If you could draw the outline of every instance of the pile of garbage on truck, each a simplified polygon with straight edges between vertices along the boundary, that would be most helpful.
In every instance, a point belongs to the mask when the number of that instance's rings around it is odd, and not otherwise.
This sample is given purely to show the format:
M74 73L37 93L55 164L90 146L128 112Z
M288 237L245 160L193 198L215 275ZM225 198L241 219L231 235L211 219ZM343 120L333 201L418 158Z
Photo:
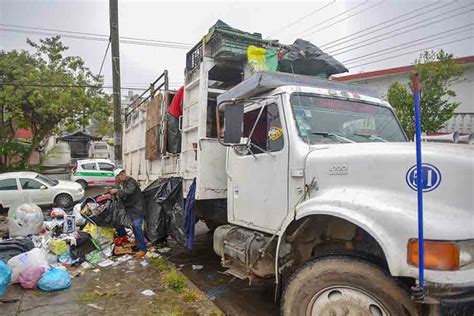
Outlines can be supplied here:
M50 213L46 217L40 207L30 202L19 202L11 206L8 212L8 235L0 240L0 298L4 295L9 285L19 283L23 289L37 289L48 292L63 290L70 287L75 277L79 277L88 270L100 268L114 267L132 258L136 244L132 231L127 228L125 236L116 236L116 229L123 227L130 227L130 220L120 202L117 198L110 194L102 194L95 197L88 198L77 204L71 209L54 208L44 213ZM158 249L150 245L144 259L145 265L147 259L159 257L171 249L166 247Z

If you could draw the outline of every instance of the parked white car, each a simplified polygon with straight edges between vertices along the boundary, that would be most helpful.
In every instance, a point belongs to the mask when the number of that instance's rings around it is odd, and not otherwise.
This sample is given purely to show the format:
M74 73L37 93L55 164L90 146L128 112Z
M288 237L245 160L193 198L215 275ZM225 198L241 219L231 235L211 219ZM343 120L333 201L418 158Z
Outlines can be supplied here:
M0 174L0 206L4 208L9 208L14 202L28 198L31 202L41 206L54 205L64 208L70 207L75 202L81 200L84 196L84 190L80 184L69 181L53 180L41 174L34 172L9 172Z
M80 184L84 189L90 186L107 185L111 185L115 184L115 178L113 172L115 166L110 160L104 159L87 159L83 160L78 160L72 170L71 176L71 180Z

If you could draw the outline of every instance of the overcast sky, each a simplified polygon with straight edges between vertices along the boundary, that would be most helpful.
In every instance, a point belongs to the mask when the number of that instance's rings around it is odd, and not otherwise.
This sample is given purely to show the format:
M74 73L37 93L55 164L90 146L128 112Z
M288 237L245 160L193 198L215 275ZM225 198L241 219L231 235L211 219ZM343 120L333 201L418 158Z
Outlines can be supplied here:
M289 45L297 38L304 38L319 46L345 64L351 73L401 66L412 63L423 48L437 49L442 48L458 57L474 55L474 4L473 0L443 1L358 0L354 1L334 0L298 2L294 1L217 1L213 2L191 1L167 1L119 0L119 26L120 36L196 44L219 18L235 28L251 32L259 32L266 38L271 37ZM35 41L46 35L10 32L12 25L109 35L108 0L0 0L0 50L27 49L26 36ZM134 45L122 43L120 47L122 79L122 87L145 87L165 69L169 70L171 83L175 86L183 82L186 49ZM98 73L108 42L82 39L63 38L64 43L69 47L69 54L82 56L93 72ZM106 85L112 85L110 51L103 70ZM337 46L323 45L338 39ZM343 40L339 39L360 31L364 31ZM357 58L382 50L379 54ZM397 55L402 56L379 61Z

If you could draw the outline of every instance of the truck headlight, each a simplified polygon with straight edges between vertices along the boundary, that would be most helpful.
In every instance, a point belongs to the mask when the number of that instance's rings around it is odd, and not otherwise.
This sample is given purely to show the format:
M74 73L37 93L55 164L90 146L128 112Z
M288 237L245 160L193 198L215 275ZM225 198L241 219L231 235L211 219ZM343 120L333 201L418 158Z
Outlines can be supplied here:
M452 241L442 241L424 240L424 261L426 269L439 270L451 270L470 269L474 262L474 240L469 240L456 242ZM407 258L407 262L412 265L419 266L418 245L418 239L411 239L408 241Z

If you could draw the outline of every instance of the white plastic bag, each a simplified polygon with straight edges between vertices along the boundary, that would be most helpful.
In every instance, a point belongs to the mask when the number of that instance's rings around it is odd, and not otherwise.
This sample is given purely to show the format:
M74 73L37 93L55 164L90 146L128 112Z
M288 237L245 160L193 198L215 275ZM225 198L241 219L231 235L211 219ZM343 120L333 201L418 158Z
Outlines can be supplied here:
M11 283L19 283L19 276L21 272L25 271L28 267L36 266L48 268L48 263L46 253L43 249L38 248L34 248L34 249L11 258L7 263L12 270L12 274Z
M31 203L21 203L23 204L12 205L8 212L8 226L10 238L18 237L22 237L30 235L34 235L40 233L43 228L43 223L44 217L41 208L35 204Z
M76 226L83 226L87 223L86 222L84 218L81 214L80 212L81 210L81 203L79 203L75 205L73 209L73 214L75 217Z

